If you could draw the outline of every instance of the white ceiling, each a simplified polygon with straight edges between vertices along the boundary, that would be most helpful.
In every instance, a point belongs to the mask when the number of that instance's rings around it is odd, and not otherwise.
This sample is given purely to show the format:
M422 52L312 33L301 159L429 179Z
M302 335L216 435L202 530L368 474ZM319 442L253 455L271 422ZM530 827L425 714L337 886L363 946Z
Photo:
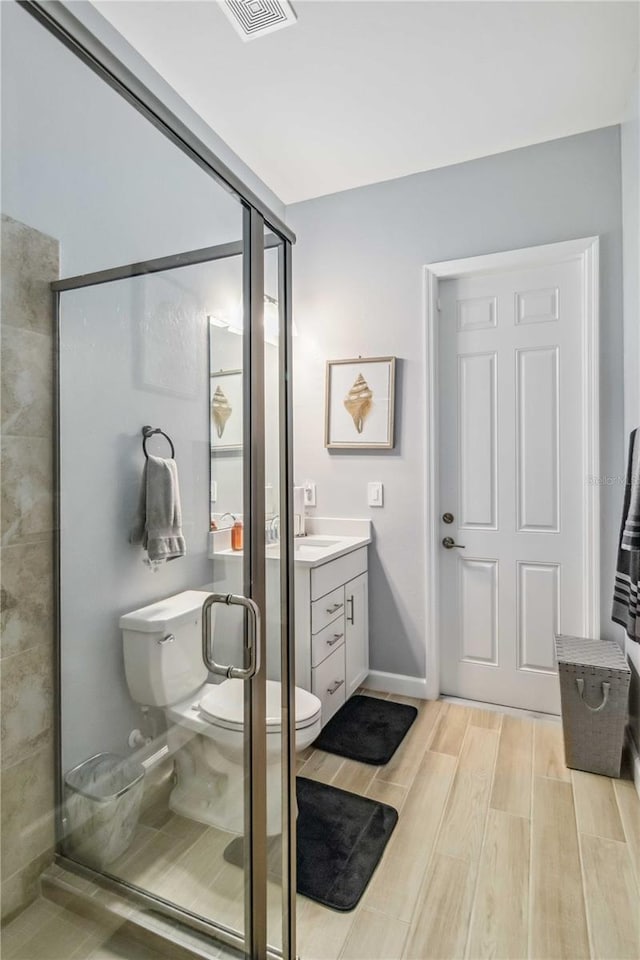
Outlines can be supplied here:
M296 201L475 158L620 122L628 99L638 52L638 4L634 2L432 2L413 0L292 0L299 19L296 25L245 44L234 31L215 0L96 0L95 6L286 204Z

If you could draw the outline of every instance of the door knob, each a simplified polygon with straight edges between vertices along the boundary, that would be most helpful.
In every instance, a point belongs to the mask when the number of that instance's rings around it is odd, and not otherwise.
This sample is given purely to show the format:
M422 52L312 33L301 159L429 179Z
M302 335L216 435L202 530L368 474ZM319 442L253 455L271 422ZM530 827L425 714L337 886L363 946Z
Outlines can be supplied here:
M465 545L456 544L452 537L446 536L448 537L443 538L442 543L443 547L449 550L455 548L461 549L465 549Z

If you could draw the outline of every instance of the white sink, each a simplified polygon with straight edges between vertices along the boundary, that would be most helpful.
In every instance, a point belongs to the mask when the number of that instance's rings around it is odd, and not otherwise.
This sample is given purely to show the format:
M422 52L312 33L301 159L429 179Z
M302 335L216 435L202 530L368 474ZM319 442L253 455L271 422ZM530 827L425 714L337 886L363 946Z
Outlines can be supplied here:
M303 547L316 548L327 548L335 546L340 542L339 540L322 538L322 539L310 537L303 537L294 541L295 550Z
M342 543L340 539L312 537L294 538L294 552L299 555L299 558L312 558L318 551L325 550L329 551ZM266 556L279 557L280 553L280 542L266 544Z

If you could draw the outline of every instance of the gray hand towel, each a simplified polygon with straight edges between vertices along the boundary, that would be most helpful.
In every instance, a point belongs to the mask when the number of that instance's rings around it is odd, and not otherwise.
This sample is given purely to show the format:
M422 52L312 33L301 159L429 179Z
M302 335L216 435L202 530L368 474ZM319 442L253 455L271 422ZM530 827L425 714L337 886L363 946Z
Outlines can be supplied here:
M149 455L145 463L137 513L129 538L132 544L141 544L147 552L149 563L153 565L186 555L186 548L181 526L182 522L177 466L175 460L156 457Z

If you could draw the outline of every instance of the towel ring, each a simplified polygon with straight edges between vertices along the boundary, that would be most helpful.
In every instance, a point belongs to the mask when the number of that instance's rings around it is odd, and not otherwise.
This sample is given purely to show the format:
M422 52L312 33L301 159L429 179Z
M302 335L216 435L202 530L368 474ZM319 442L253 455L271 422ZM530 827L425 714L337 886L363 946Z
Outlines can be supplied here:
M158 434L166 438L171 448L171 458L175 460L175 450L174 445L170 437L163 431L159 428L153 428L148 425L142 427L143 443L143 450L145 458L148 459L148 453L146 447L146 441L152 436Z

